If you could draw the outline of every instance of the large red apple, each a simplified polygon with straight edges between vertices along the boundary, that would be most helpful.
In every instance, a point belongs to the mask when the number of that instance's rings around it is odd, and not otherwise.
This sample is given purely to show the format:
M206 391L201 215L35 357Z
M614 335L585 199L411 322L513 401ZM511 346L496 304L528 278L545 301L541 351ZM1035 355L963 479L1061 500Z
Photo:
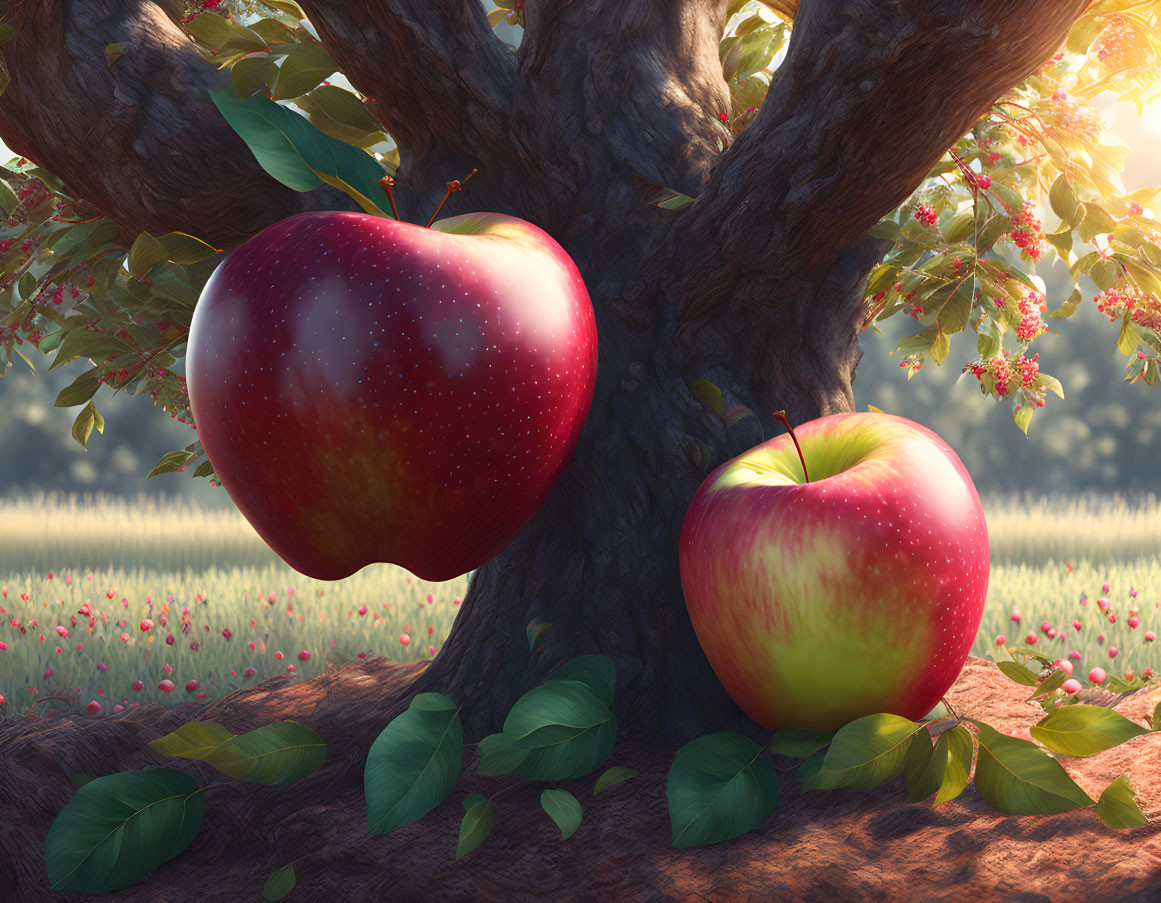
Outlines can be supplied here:
M597 363L595 314L580 272L565 251L541 228L513 216L485 213L449 217L428 227L354 212L305 212L273 224L227 255L204 286L192 319L187 351L187 384L197 434L221 484L251 525L283 560L306 576L337 581L374 562L397 563L424 580L445 581L477 568L503 550L540 508L574 451L593 398Z
M834 730L862 716L883 712L918 720L930 712L959 675L976 637L985 604L990 566L989 540L983 509L969 474L951 447L934 432L906 418L880 413L846 413L818 418L795 429L810 482L789 433L761 444L714 469L694 495L683 522L679 554L681 583L690 618L707 659L730 696L755 722L772 729Z

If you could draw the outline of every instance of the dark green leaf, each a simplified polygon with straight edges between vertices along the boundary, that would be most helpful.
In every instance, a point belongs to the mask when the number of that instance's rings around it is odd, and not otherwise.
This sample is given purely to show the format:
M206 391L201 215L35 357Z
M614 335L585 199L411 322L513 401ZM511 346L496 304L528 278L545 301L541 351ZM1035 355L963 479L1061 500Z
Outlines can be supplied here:
M160 474L180 471L194 456L192 453L181 450L177 450L166 453L159 461L147 476L147 478Z
M201 759L228 740L237 736L221 725L212 721L190 721L163 737L148 743L149 748L159 755L169 757L177 756L192 759Z
M561 840L565 840L572 835L581 824L582 816L582 808L578 800L569 792L559 789L545 789L540 796L540 801L543 809L553 820L561 830Z
M502 733L485 737L478 745L481 773L496 774L517 771L530 780L567 780L588 774L606 761L611 753L616 733L616 720L603 700L589 685L577 680L550 680L527 692L514 704L505 721Z
M1122 774L1107 786L1097 802L1096 813L1107 826L1116 829L1124 829L1142 826L1150 822L1137 805L1133 790L1127 776Z
M631 769L620 766L615 766L606 770L597 781L593 791L594 796L614 785L637 775L639 773Z
M479 846L494 831L495 821L495 806L490 800L474 792L468 795L462 803L466 811L461 824L456 856L456 861Z
M928 730L921 730L913 735L908 748L903 771L908 801L914 803L927 799L938 791L942 784L947 762L947 752L945 747L938 755Z
M278 78L271 96L275 101L295 98L306 93L319 86L321 82L336 71L337 65L322 43L308 42L296 46L288 52L281 65Z
M878 713L854 720L837 731L828 748L823 765L811 789L830 789L845 787L856 790L870 789L897 776L903 771L908 749L915 731L927 729L908 719L889 713Z
M998 810L1018 815L1057 814L1089 806L1095 803L1068 775L1059 762L1041 750L1032 742L1003 735L989 726L974 719L966 719L977 725L979 747L974 782L982 797Z
M880 221L870 228L868 234L873 237L878 238L888 239L896 243L903 242L905 237L899 224L890 219L885 219Z
M1149 731L1112 709L1094 705L1076 704L1061 707L1031 727L1029 731L1032 738L1052 751L1071 756L1086 756L1112 748Z
M239 99L230 88L209 92L211 98L229 124L246 142L256 159L265 171L295 191L306 192L326 184L338 187L356 200L365 211L373 215L385 216L380 203L386 204L386 197L378 181L386 172L370 154L325 134L300 115L261 94Z
M61 390L53 405L59 407L67 407L82 404L90 400L97 391L100 385L97 381L96 367L94 369L80 375L68 386Z
M946 760L942 785L932 805L937 806L956 797L966 788L973 758L974 738L971 732L961 724L957 725L941 734L936 744L934 756L941 761Z
M997 661L997 666L1009 679L1026 686L1035 687L1039 681L1038 677L1026 666L1013 661Z
M462 724L456 704L440 693L419 693L412 701L407 711L395 718L380 734L373 744L367 758L364 780L370 837L385 834L423 817L447 798L461 772L463 743Z
M153 266L168 258L167 250L156 238L147 232L142 232L137 238L130 249L128 259L128 268L131 275L138 280L144 280Z
M777 777L772 765L763 755L763 747L741 734L734 732L722 732L696 738L679 749L668 772L667 789L673 847L684 848L727 840L761 827L776 809L779 796Z
M576 657L568 661L552 674L551 679L560 681L567 680L576 680L588 685L605 704L611 706L614 700L616 672L614 663L609 656L590 654Z
M784 729L775 732L768 742L767 746L771 753L779 754L804 759L831 743L836 731L813 732L800 730Z
M269 875L262 892L263 898L272 902L280 900L293 890L296 880L293 864L289 864L275 870Z
M98 364L104 363L109 356L133 352L132 346L119 337L94 330L87 330L80 326L75 326L68 331L54 360L49 369L54 370L80 357L89 358Z
M326 758L326 744L315 732L305 725L292 721L280 721L231 738L200 758L231 777L275 787L287 786L313 773Z
M703 379L694 382L691 388L692 393L703 403L707 405L719 416L724 416L724 406L721 391L715 384Z
M363 132L381 131L383 127L366 109L361 100L352 92L333 85L320 85L309 93L309 98L314 101L322 112L338 123Z
M1043 681L1038 682L1033 692L1026 701L1030 701L1035 698L1052 692L1060 688L1065 680L1068 679L1068 672L1056 667Z
M204 811L204 790L190 775L175 769L149 769L105 775L84 784L52 823L45 841L45 861L52 890L103 894L126 888L187 848L201 824Z

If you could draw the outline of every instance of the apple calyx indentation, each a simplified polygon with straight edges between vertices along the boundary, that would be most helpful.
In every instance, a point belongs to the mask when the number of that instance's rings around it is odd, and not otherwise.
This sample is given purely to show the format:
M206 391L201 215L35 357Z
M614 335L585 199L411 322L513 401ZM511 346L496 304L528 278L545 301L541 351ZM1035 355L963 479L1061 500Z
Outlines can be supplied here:
M810 482L804 459L803 453L793 429L787 418L785 410L779 410L772 414L775 421L783 425L789 432L793 441L801 461L806 482Z

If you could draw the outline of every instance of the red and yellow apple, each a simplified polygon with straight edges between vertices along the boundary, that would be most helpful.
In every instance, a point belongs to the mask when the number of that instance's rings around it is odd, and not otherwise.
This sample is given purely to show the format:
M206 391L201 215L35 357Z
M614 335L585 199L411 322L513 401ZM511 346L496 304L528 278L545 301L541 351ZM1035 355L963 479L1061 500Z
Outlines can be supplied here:
M219 481L243 515L273 550L297 571L317 579L340 580L372 562L396 562L424 580L444 582L477 568L501 551L539 510L575 449L594 395L597 360L596 316L580 272L563 248L538 226L512 216L484 213L450 217L424 226L351 211L301 213L271 225L228 254L204 286L192 319L187 351L187 383L197 434Z
M834 730L862 716L883 712L919 720L931 711L959 675L977 635L985 603L990 569L989 537L981 502L968 472L950 446L934 432L911 420L883 413L846 413L819 418L794 429L802 459L789 433L764 442L716 468L696 491L683 521L679 553L681 583L690 618L707 659L732 699L756 722L771 729Z

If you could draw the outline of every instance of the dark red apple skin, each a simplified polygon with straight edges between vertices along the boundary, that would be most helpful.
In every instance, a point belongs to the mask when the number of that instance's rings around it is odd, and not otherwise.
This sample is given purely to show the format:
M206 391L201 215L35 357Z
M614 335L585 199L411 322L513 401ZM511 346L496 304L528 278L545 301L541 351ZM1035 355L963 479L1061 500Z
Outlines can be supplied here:
M307 577L341 580L373 561L399 564L426 581L446 581L477 568L499 553L539 510L575 449L595 392L597 335L594 311L581 275L570 257L547 233L522 220L496 213L446 218L433 228L352 212L324 211L299 214L273 224L230 253L207 280L192 319L187 352L187 384L197 434L222 486L253 527L281 558ZM449 234L449 230L494 228L505 235Z

